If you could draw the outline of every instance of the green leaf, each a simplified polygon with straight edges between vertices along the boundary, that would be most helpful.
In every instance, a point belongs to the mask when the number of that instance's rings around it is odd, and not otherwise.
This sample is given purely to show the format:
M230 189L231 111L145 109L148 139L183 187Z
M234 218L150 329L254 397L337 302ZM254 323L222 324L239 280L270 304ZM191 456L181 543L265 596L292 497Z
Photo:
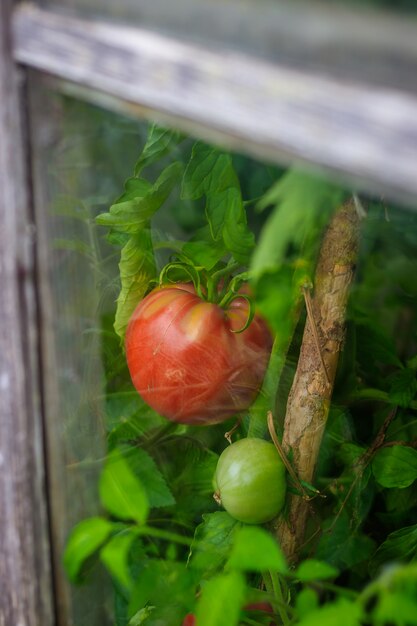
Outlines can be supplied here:
M63 562L66 573L71 582L75 583L79 582L81 570L83 565L88 558L94 554L107 539L112 531L113 527L111 522L101 517L92 517L82 521L73 528L67 542L63 558Z
M399 445L394 446L381 449L377 452L373 460L372 465L373 474L378 483L384 487L391 488L405 488L412 484L417 477L417 450Z
M128 621L128 626L139 626L144 623L149 623L148 619L152 614L155 608L156 607L150 606L146 606L135 613L135 615Z
M129 552L133 542L137 536L133 529L127 529L112 537L108 543L101 549L100 554L101 561L114 579L129 591L132 589L133 581L130 573L129 564Z
M190 160L185 170L182 185L182 189L181 194L184 199L197 199L203 196L216 192L217 193L232 187L239 188L239 182L233 167L231 156L221 152L202 142L197 142L193 147Z
M96 220L99 225L110 227L124 233L135 234L148 225L149 220L154 214L166 201L174 186L179 180L181 176L183 167L181 163L176 162L165 168L155 183L146 192L144 196L128 200L119 201L111 206L109 212L99 215Z
M390 402L395 405L407 408L417 393L417 383L416 372L411 369L405 368L397 372L396 372L389 377L390 386L389 391Z
M222 569L229 556L237 529L242 525L225 512L216 512L203 515L203 522L196 529L193 542L191 546L189 561L190 566L203 572L208 578Z
M240 190L229 190L225 197L227 205L223 220L223 226L222 233L224 242L228 250L237 261L243 264L248 264L255 245L255 240L254 235L247 226L246 216L241 199Z
M355 527L351 528L351 521L346 512L342 512L339 516L335 524L331 518L323 524L323 532L315 552L315 558L326 562L341 570L349 569L361 563L368 563L370 556L375 550L375 542L366 535L355 529Z
M106 400L106 411L108 424L111 429L108 435L108 447L110 451L119 444L126 444L144 436L147 433L158 427L166 426L166 419L162 417L145 404L135 389L133 392L108 393Z
M141 483L134 474L119 449L115 449L108 457L101 475L99 486L100 498L103 505L111 514L120 519L125 520L134 520L141 525L146 521L149 509L149 505L146 493Z
M343 463L346 467L351 468L355 466L359 460L366 452L366 448L351 442L347 442L342 444L337 451L337 456Z
M150 625L178 626L187 612L193 607L195 600L195 591L197 583L196 573L187 569L185 563L150 559L145 562L132 592L129 608L129 614L132 618L142 609L148 606L155 607L145 624Z
M357 323L356 328L356 337L358 357L365 370L368 371L371 364L369 360L369 355L372 355L372 362L388 365L393 365L398 367L402 367L401 361L398 358L393 340L387 334L383 329L379 328L374 319L372 321Z
M247 263L254 246L254 237L247 225L247 219L241 195L239 180L234 170L231 156L199 142L194 145L190 161L187 166L183 177L182 198L197 199L206 194L206 215L209 225L212 239L216 242L223 241L226 248L239 263Z
M181 142L185 138L179 131L170 129L163 128L153 123L149 130L147 140L141 155L135 165L134 173L137 177L144 168L157 161L167 154Z
M408 596L403 593L397 592L392 592L385 594L381 594L377 605L373 613L373 619L375 624L388 624L398 626L417 626L417 599Z
M196 608L196 621L199 626L237 626L239 620L241 608L244 602L246 586L244 578L242 574L238 572L231 572L231 573L220 575L208 581L203 587L201 596Z
M171 506L175 504L175 500L164 478L152 457L142 448L129 446L122 449L123 455L127 461L130 467L143 486L145 491L151 508Z
M139 198L143 198L152 188L152 184L148 180L140 178L128 178L125 183L125 189L122 195L118 198L114 204L117 204L132 200Z
M208 449L203 448L192 436L192 432L189 427L188 432L189 437L174 436L159 446L160 453L164 455L165 462L162 468L166 479L176 501L175 513L177 521L186 524L195 524L195 519L200 519L202 514L218 508L213 498L213 490L212 481L218 461L218 455ZM196 427L197 431L201 431L200 427Z
M290 247L307 250L308 258L312 259L317 251L321 233L334 209L341 203L343 196L341 190L320 177L311 175L294 169L289 171L267 192L258 205L261 210L273 204L275 208L262 230L258 245L252 257L251 271L257 280L265 271L275 271L283 262Z
M309 615L312 612L318 608L318 604L319 602L317 594L312 588L306 587L299 592L296 597L296 609L299 619Z
M151 234L149 229L145 229L131 236L121 252L121 257L119 265L121 285L121 289L117 301L117 307L115 316L114 329L119 336L123 341L129 320L134 310L148 290L150 281L155 277L156 271L152 245Z
M193 260L195 264L203 267L209 271L213 269L215 265L219 262L226 253L226 249L222 241L220 242L215 242L212 239L207 241L201 240L190 241L183 245L182 251L189 259Z
M259 527L243 526L236 531L234 538L231 554L228 563L229 567L243 571L262 572L269 570L273 570L279 573L285 573L287 568L283 553L271 534Z
M307 559L300 564L294 573L294 577L303 582L310 582L316 580L323 580L337 577L339 573L337 569L325 562L314 559Z
M334 626L337 624L343 624L343 626L361 626L362 610L359 604L350 601L343 598L340 598L334 602L329 602L305 615L297 624L297 626Z
M412 525L395 531L389 534L386 540L380 545L372 559L369 570L373 573L382 565L389 562L404 561L413 561L417 559L417 525Z

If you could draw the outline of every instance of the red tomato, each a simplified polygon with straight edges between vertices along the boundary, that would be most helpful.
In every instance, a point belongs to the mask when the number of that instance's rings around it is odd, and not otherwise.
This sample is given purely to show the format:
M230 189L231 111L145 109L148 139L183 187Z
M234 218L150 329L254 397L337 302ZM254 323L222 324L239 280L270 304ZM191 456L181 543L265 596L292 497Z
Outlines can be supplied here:
M187 614L184 618L182 625L183 626L196 626L196 619L194 615L195 614Z
M227 310L201 299L190 284L176 284L156 288L137 305L128 326L126 336L126 348L127 362L133 383L142 398L160 414L175 422L194 424L212 424L221 422L235 414L247 409L254 399L260 387L268 361L272 343L271 335L264 322L257 314L246 330L240 333L232 332L242 328L246 323L249 305L244 298L234 299Z

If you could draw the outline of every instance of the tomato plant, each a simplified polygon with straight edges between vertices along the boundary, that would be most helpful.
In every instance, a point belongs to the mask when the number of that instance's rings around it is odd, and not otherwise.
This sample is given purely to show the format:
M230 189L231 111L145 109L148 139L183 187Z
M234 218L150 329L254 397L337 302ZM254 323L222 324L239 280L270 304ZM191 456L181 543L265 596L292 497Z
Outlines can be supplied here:
M316 261L326 225L344 202L345 192L327 181L293 169L283 172L239 155L232 155L169 130L153 127L124 192L98 220L111 244L120 248L120 293L115 307L113 298L101 320L105 389L102 410L109 446L99 484L102 515L81 521L70 535L65 556L65 567L72 581L82 580L96 554L112 578L116 610L107 621L122 626L179 626L188 614L188 626L214 626L279 623L297 625L337 623L402 626L415 618L417 581L416 554L416 453L417 369L415 322L417 315L417 223L409 213L385 206L376 198L360 228L364 234L358 273L348 312L348 331L342 347L327 425L314 478L300 480L299 471L288 477L288 495L310 503L305 543L297 544L299 564L287 563L276 529L284 521L294 522L288 505L283 515L286 480L283 466L267 435L266 414L271 411L279 440L289 399L304 400L290 391L297 363L310 372L311 358L325 357L319 371L326 370L331 353L320 354L322 343L321 308L308 317L307 333L316 327L319 342L306 354L300 347L309 300L316 305ZM225 449L224 426L216 423L240 411L241 418L233 436L239 440ZM96 281L111 294L116 282L113 269L107 285L101 273ZM255 609L260 600L274 607L273 617ZM288 449L289 463L298 470L295 447ZM224 508L213 501L213 475ZM341 292L339 278L346 274L343 260L334 291ZM319 385L307 389L311 395L323 393ZM271 337L266 325L275 333L270 359ZM278 515L265 529L258 525Z
M220 456L216 470L214 481L218 500L230 515L239 521L250 524L260 524L269 521L278 515L284 503L286 490L285 467L274 445L264 440L256 438L246 438L238 441L226 448Z
M212 424L220 422L248 408L259 390L267 365L272 343L271 336L264 321L256 314L245 329L250 313L250 305L244 297L234 297L223 309L219 304L203 299L190 284L173 284L156 288L138 304L128 325L126 336L126 356L133 384L143 399L160 414L175 422L194 424Z

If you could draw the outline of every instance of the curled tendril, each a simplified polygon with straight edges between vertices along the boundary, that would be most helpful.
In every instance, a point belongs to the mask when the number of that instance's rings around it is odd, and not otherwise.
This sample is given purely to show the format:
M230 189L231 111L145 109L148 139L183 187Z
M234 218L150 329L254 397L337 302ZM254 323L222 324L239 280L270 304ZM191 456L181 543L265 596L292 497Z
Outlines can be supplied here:
M245 299L248 303L249 307L247 318L245 323L242 328L235 330L231 329L231 332L236 333L240 333L244 331L248 328L252 321L254 317L255 313L255 308L253 300L249 295L236 293L231 295L228 303L229 307L232 301L236 299L241 298Z
M169 279L169 272L176 269L182 271L185 275L189 277L194 286L196 292L199 297L204 299L204 295L201 286L201 280L200 276L199 269L187 263L179 261L175 261L168 264L164 267L160 273L159 278L159 283L161 286L164 282L173 283L176 281Z

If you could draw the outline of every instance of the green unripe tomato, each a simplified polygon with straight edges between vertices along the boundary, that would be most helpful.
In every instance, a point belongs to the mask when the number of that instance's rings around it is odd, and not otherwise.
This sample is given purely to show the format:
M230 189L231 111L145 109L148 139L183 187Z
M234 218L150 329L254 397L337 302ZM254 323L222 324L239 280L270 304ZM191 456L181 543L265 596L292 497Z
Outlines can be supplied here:
M215 498L232 517L239 521L249 524L259 524L267 522L277 516L284 504L286 488L285 467L274 445L262 439L254 438L247 438L235 442L223 451L219 458L213 483L216 487Z

